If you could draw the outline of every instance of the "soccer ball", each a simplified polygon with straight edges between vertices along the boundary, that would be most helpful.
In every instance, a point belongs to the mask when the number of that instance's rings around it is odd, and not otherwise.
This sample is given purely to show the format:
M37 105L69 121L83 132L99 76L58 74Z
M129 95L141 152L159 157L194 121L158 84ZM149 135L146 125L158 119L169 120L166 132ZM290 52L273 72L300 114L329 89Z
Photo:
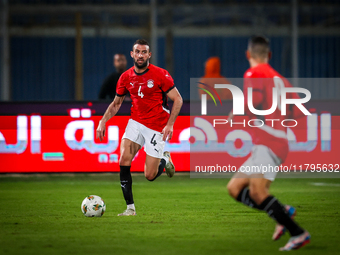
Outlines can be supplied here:
M104 213L106 209L106 207L105 203L102 198L96 195L90 195L84 199L81 205L81 209L84 215L88 217L92 217L96 216L97 217L101 217Z

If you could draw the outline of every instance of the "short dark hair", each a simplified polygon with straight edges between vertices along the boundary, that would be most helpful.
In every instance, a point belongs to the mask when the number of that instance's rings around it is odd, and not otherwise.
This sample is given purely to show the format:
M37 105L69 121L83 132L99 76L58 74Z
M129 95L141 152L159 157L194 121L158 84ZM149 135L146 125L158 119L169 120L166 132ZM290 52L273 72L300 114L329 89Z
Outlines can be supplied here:
M268 57L268 53L270 52L270 43L269 39L261 35L257 35L251 37L248 42L248 48L253 56L256 57L264 58Z
M150 51L150 46L148 42L149 41L147 41L144 39L137 39L133 45L132 49L134 46L134 45L138 44L141 45L145 45L149 46L149 53Z
M115 55L127 57L125 56L126 55L120 52L113 54L113 57L117 56Z

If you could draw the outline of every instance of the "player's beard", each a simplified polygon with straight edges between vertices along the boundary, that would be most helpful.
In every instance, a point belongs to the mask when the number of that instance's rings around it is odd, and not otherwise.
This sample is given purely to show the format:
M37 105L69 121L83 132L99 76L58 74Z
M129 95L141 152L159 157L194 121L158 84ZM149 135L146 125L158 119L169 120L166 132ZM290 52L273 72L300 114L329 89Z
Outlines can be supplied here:
M148 65L149 61L149 59L148 59L144 61L144 62L140 64L139 65L137 61L139 60L135 61L134 64L138 69L142 69L146 67Z

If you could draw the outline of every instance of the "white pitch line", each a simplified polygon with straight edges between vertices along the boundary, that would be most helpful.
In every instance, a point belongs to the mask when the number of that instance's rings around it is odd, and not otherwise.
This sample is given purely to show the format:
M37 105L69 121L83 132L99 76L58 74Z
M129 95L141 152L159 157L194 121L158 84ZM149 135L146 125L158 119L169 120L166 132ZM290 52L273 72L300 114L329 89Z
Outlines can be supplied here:
M329 186L336 187L340 187L340 184L336 183L325 183L319 182L321 183L315 182L309 184L312 184L310 185L319 186Z

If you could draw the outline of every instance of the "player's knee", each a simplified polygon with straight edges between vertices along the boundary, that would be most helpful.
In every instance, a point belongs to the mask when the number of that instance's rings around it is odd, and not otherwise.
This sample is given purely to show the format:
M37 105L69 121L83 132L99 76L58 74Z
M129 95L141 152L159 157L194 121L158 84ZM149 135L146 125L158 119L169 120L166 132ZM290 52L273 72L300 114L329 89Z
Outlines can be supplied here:
M126 161L122 156L121 156L119 160L119 165L125 165Z
M121 156L119 160L119 165L130 165L131 164L131 160L127 157Z
M240 191L237 186L238 185L235 185L231 180L227 185L227 189L229 193L229 195L235 199L236 199Z
M155 178L157 173L149 173L145 172L145 178L149 181L154 181Z
M126 155L123 150L121 153L121 155L119 161L119 165L130 165L132 160L131 161L131 157Z

